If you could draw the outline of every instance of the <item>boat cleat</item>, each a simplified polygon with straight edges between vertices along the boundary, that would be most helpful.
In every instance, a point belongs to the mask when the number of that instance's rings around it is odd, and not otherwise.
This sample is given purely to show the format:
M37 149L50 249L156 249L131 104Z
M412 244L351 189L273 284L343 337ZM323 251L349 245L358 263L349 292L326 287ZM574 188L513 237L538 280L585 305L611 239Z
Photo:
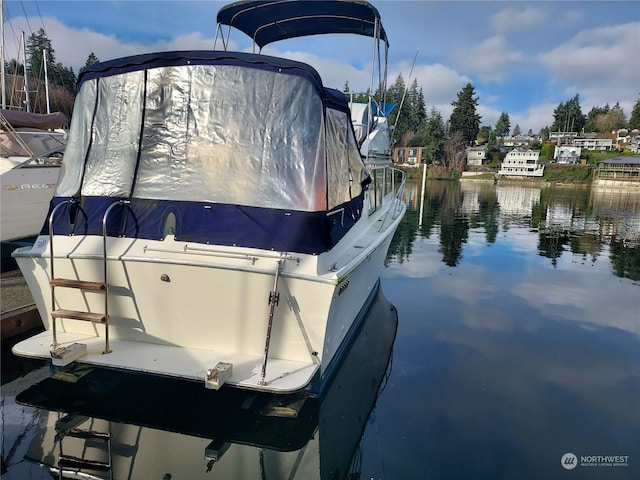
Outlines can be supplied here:
M208 370L205 380L205 388L211 389L218 390L231 375L233 366L231 363L223 362L218 362L214 368Z
M50 353L53 366L59 366L64 367L87 354L87 345L82 343L72 343L71 345L54 348Z

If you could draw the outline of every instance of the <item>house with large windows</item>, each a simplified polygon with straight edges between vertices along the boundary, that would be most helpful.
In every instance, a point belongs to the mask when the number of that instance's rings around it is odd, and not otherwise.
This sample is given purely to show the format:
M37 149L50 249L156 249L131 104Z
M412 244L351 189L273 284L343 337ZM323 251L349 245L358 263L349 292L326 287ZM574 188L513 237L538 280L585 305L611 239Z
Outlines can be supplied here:
M554 153L554 158L558 164L575 164L580 163L581 147L570 145L563 145L561 146L556 146Z
M640 186L640 156L622 156L606 159L598 162L594 170L593 179L594 184L599 185L635 186Z
M544 172L544 166L539 158L540 151L530 149L526 150L517 148L510 151L506 156L500 167L498 174L506 176L541 177Z
M403 147L395 147L393 150L393 163L398 165L409 166L418 166L422 163L423 147L412 147L407 146Z
M603 151L608 150L612 150L614 142L613 136L609 134L598 133L590 135L580 138L575 138L573 141L573 145L588 150L598 150Z
M485 146L468 147L466 151L467 159L467 166L482 166L486 162L487 156L487 150Z

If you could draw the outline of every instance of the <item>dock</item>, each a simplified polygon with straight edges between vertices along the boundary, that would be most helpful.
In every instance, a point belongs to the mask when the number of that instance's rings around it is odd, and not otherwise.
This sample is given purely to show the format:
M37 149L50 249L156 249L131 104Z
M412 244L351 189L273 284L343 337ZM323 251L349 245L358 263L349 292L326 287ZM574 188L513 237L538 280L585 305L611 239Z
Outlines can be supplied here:
M3 272L0 277L0 324L1 330L0 335L3 340L37 328L42 328L42 321L36 307L32 296L25 280L19 270L15 270L7 272Z

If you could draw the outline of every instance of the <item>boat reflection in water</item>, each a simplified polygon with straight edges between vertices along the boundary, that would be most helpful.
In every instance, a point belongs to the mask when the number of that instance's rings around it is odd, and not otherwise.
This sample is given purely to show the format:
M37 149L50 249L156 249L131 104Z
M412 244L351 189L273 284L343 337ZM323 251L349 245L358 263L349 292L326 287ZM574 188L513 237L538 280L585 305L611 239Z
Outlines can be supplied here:
M60 372L21 393L16 401L42 409L39 429L26 454L26 459L43 465L59 478L139 479L144 478L167 479L174 478L341 479L358 467L356 454L369 416L390 372L392 350L398 322L396 310L386 299L380 289L349 352L332 380L319 397L287 396L223 388L219 391L204 390L201 383L79 365Z

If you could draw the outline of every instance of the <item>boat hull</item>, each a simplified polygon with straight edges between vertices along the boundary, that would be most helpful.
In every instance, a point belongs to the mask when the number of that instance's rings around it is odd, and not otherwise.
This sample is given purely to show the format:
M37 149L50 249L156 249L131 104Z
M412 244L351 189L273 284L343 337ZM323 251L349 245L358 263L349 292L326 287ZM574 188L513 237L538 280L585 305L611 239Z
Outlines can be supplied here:
M60 170L59 166L17 168L8 170L2 173L1 180L2 185L0 195L0 216L2 224L0 230L0 241L4 242L13 241L30 237L35 237L40 232L52 198Z
M382 232L378 232L375 220L362 232L354 231L364 241L367 234L373 235L366 248L354 248L352 238L343 252L333 252L332 269L318 275L318 269L327 262L322 256L282 254L241 249L188 245L169 236L162 241L108 237L107 273L108 279L109 346L112 353L104 354L106 325L64 318L55 320L58 347L79 343L87 345L87 353L78 362L202 381L209 370L221 362L233 364L232 373L226 383L237 387L279 392L293 392L322 381L345 350L378 287L380 270L401 214ZM16 345L13 353L29 357L49 358L53 347L52 298L49 284L51 268L48 237L40 236L32 246L19 249L14 256L33 294L46 331ZM102 237L54 236L55 277L103 281ZM105 312L105 293L57 287L55 308L95 312ZM272 327L268 329L270 312L269 295L277 290L278 298L274 305ZM336 267L336 255L343 259L341 268ZM276 271L280 263L280 276L274 287ZM268 349L266 367L263 360Z

